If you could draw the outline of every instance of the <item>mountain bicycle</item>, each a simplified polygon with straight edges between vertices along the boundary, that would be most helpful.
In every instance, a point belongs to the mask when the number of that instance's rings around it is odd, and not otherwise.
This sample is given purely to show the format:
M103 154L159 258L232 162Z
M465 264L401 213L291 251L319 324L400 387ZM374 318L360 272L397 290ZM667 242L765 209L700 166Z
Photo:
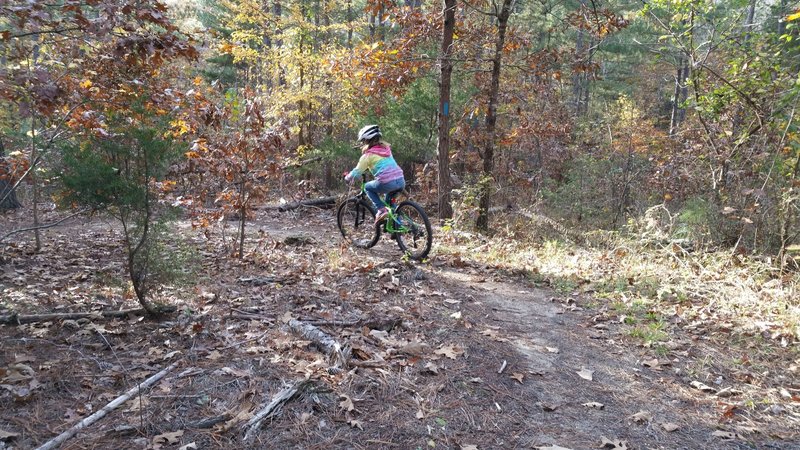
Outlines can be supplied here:
M395 198L406 190L402 189L390 192L388 196L389 203L382 200L388 211L387 217L375 225L376 210L372 202L367 196L365 189L365 182L362 176L360 191L346 199L337 209L337 225L343 237L359 248L370 248L377 244L381 236L385 232L396 241L401 251L411 259L416 260L423 260L428 254L432 245L432 226L423 208L415 202L408 200L397 203Z

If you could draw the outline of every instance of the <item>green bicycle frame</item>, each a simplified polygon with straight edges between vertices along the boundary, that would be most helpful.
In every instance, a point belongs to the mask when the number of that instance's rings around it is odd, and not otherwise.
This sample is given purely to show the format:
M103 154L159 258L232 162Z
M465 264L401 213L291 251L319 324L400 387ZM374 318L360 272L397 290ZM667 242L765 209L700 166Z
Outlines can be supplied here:
M389 233L407 233L412 230L408 226L404 225L397 215L395 213L395 207L381 199L381 203L387 208L388 213L385 222L384 230ZM364 178L362 176L361 185L361 193L368 198L369 198L366 194Z

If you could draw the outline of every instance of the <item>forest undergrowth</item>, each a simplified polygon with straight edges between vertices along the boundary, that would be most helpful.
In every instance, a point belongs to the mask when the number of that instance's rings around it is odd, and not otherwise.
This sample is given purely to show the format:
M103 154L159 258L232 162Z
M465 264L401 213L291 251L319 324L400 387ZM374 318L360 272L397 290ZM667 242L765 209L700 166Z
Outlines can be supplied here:
M560 235L547 227L511 222L492 238L445 227L439 242L439 254L450 254L460 258L468 258L550 288L563 295L591 295L595 307L613 311L629 329L630 336L641 339L646 345L658 348L667 337L673 325L695 330L711 330L728 333L751 346L773 346L795 348L800 340L800 271L781 269L774 260L758 255L745 255L730 249L697 248L682 241L669 241L648 233L613 232Z
M259 212L248 237L249 249L241 260L230 255L236 244L221 238L221 221L207 236L179 221L172 230L165 263L174 273L153 300L177 306L178 312L155 321L135 316L103 319L99 312L129 308L137 304L118 252L121 234L116 224L98 218L75 220L46 231L43 252L34 255L25 243L4 246L0 314L92 311L88 318L0 326L4 345L0 353L1 400L13 407L14 415L0 415L0 444L6 448L33 448L83 420L138 382L174 363L177 368L152 388L77 435L67 447L184 448L540 448L797 448L799 390L796 305L797 273L769 279L765 264L736 257L742 263L714 264L720 253L679 251L620 236L595 245L545 238L546 229L526 238L512 228L490 238L446 227L436 230L434 251L423 264L402 260L396 245L387 238L369 251L351 249L340 240L329 211L304 211L289 213ZM314 325L350 350L348 369L342 370L310 340L291 331L291 320ZM245 440L246 424L258 410L293 385L301 390ZM761 299L756 308L748 294Z

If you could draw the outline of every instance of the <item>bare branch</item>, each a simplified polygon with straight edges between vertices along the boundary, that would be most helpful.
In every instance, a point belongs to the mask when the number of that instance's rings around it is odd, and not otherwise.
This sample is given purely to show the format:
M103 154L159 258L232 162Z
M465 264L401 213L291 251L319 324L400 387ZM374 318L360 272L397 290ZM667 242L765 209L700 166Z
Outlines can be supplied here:
M71 31L80 31L82 27L67 27L69 28L47 30L43 30L27 32L26 33L14 34L11 35L12 38L20 38L30 36L40 35L47 34L60 34Z
M72 218L82 214L90 210L91 209L87 208L79 211L50 224L46 224L33 227L25 228L14 230L6 234L0 238L0 242L2 242L9 237L15 234L31 231L39 230L53 227L58 225Z

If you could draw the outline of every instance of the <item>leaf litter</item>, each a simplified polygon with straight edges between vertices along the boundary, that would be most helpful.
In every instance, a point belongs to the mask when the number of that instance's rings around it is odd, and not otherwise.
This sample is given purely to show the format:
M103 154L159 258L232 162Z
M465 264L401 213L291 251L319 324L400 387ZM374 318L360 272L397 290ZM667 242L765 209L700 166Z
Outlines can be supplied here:
M220 248L201 238L193 240L209 274L197 290L168 287L158 294L167 302L182 305L184 312L159 323L133 318L111 322L98 318L61 324L54 322L2 328L4 345L0 352L0 378L5 387L0 401L12 400L21 418L37 417L55 422L78 420L134 383L156 372L169 360L185 358L184 366L162 381L163 385L124 406L74 439L76 445L125 447L136 438L107 432L124 423L154 444L190 449L221 445L236 446L235 430L297 372L314 380L311 388L283 406L263 428L281 446L322 444L335 448L350 448L353 442L371 442L373 446L415 442L424 448L430 442L470 442L461 447L498 448L498 441L536 448L597 448L597 436L606 431L624 439L602 439L607 448L623 448L629 441L646 447L649 436L605 418L660 394L663 400L653 411L659 417L672 410L667 399L680 397L691 380L682 379L659 354L640 358L641 375L633 358L607 357L626 345L612 327L590 328L607 334L600 342L579 331L586 304L580 295L569 296L568 307L538 320L549 329L492 311L492 305L522 305L535 289L508 287L496 268L472 263L465 256L452 266L444 254L441 265L415 266L398 260L380 245L369 252L340 250L328 216L304 217L329 238L330 246L279 246L249 255L245 264L217 257ZM124 269L108 255L119 245L119 234L96 224L83 230L59 228L61 249L53 254L72 259L66 264L37 257L16 259L15 280L0 279L11 288L9 305L37 313L62 309L122 308L136 306L126 287L103 284L106 278L124 279ZM309 342L296 339L281 324L291 320L331 323L321 327L349 348L351 364L333 374L330 360ZM712 434L723 447L730 434L714 434L713 404L688 427L662 422L660 440L686 446ZM18 423L0 420L0 440L19 441L24 448L52 437L43 422L29 421L24 435ZM386 330L336 325L371 317L401 317L402 327ZM264 217L258 222L276 242L295 231L282 216ZM510 339L520 336L544 339L535 353L521 352ZM465 280L451 278L450 267L479 276L480 290ZM761 432L776 439L792 439L792 435L778 432L766 425ZM564 446L539 443L543 428ZM242 278L283 280L280 284L239 283ZM789 406L797 392L789 378L784 399ZM581 423L582 433L560 416L562 411ZM514 372L497 375L497 367L506 359ZM443 322L457 307L461 320ZM66 399L55 387L68 388L74 395ZM748 391L735 384L736 395L748 396ZM426 270L425 280L406 275ZM578 398L595 398L603 402L580 403ZM31 391L14 397L9 388ZM758 375L744 369L738 376L745 378ZM648 379L654 372L665 379L657 382ZM595 381L594 370L602 370L602 381ZM593 383L575 383L574 374ZM545 297L537 307L539 311L550 302ZM584 405L577 417L572 405ZM29 280L25 286L19 284L21 274ZM566 323L557 327L550 317ZM559 407L528 408L535 404ZM438 427L437 417L448 425ZM606 396L613 385L615 396Z

